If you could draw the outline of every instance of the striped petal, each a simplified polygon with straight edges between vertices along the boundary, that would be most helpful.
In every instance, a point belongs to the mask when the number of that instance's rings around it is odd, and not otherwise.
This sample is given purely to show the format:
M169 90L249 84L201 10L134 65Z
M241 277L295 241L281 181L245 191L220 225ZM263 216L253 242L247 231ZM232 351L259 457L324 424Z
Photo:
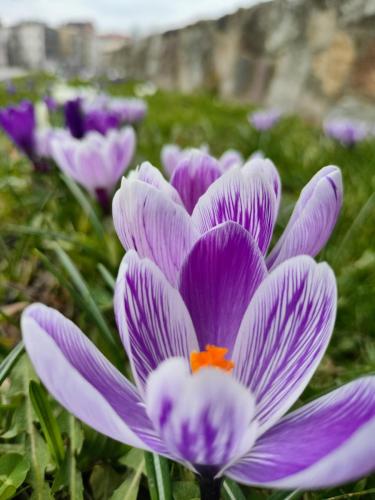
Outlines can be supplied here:
M146 411L171 454L179 460L189 463L199 472L201 466L212 466L215 472L219 472L223 466L247 452L253 444L256 436L256 424L253 419L254 415L254 397L232 377L223 371L213 368L201 369L198 373L191 375L187 361L180 358L173 358L165 362L151 375L147 384L146 401Z
M165 453L164 447L155 433L142 405L142 401L135 387L114 367L73 323L58 312L41 304L34 304L24 311L21 322L23 338L27 352L39 377L58 402L77 417L98 431L112 438L133 446Z
M261 437L248 455L227 471L228 475L237 481L249 484L285 489L318 489L331 487L355 480L375 471L374 437L375 433L375 377L364 377L342 387L288 415Z
M156 168L149 162L143 162L139 167L136 173L135 179L148 183L153 186L171 198L172 200L181 205L183 204L179 195L175 188L166 180L165 180L160 171Z
M221 223L228 221L233 221L238 223L246 229L257 243L262 253L266 252L270 242L276 217L277 207L276 197L267 177L254 169L254 174L244 173L238 168L233 168L214 183L201 198L198 202L192 215L192 219L201 233L205 232Z
M220 167L218 163L214 158L207 154L197 150L193 150L190 154L184 156L175 169L171 178L171 183L177 190L184 204L187 211L191 214L199 198L206 192L208 188L214 181L220 177L221 173Z
M181 270L179 289L192 318L201 350L204 350L207 344L211 344L232 349L244 314L255 291L267 273L263 257L249 233L236 223L227 222L213 229L201 236L189 254Z
M246 162L242 169L242 173L245 175L254 175L257 173L267 178L273 189L275 194L276 200L276 214L275 219L277 215L281 199L281 180L278 172L273 162L269 159L264 158L260 157L255 157Z
M150 372L156 369L161 362L170 357L179 356L189 359L190 352L198 349L198 345L192 322L186 307L179 293L167 280L157 266L147 259L140 260L135 251L129 251L123 259L116 285L115 298L115 310L118 327L125 347L132 365L134 377L142 392Z
M116 193L113 200L113 216L115 229L120 240L126 250L135 249L141 258L146 257L156 263L172 284L176 284L178 273L183 261L198 236L185 209L174 202L169 197L154 187L144 182L123 179L121 187Z
M234 350L233 357L236 377L255 394L257 401L257 418L260 422L263 432L282 416L297 399L306 386L321 360L329 342L335 321L337 294L334 274L327 264L316 264L309 256L300 256L288 260L271 273L258 289L244 316Z
M269 268L273 268L285 260L291 257L304 254L316 256L329 239L337 220L342 205L343 193L342 178L340 168L333 166L327 166L320 170L303 189L297 202L290 220L284 232L266 260Z

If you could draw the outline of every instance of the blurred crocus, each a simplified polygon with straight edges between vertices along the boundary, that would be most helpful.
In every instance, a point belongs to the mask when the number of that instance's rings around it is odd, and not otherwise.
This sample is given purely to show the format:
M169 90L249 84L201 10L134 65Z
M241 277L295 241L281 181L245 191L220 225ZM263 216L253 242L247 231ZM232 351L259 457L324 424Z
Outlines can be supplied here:
M124 179L113 200L113 210L114 224L119 238L126 250L134 249L143 257L153 260L173 284L177 283L180 269L187 254L200 236L226 221L238 222L254 239L263 255L267 255L278 213L281 195L281 181L274 164L268 159L256 159L248 162L241 168L235 167L222 175L217 165L209 161L207 178L197 177L191 194L184 190L191 180L191 173L187 171L185 184L179 177L184 172L177 169L172 177L173 185L165 180L157 169L148 163L142 164L137 174L130 179ZM266 259L268 269L273 269L291 257L304 254L314 257L323 247L329 238L337 220L342 205L343 189L340 169L335 166L326 166L316 173L302 191L286 228L278 241ZM212 181L208 188L196 202L191 214L189 209L196 198L198 185L203 188ZM176 189L181 183L182 189Z
M5 85L6 90L7 94L12 95L16 94L17 90L16 87L12 81L13 80L8 80Z
M56 110L58 106L56 101L52 96L48 95L46 95L45 97L44 95L43 101L47 107L48 111L51 112L56 111Z
M120 121L115 112L102 108L94 109L96 108L85 109L81 98L77 98L72 100L67 101L64 106L65 122L73 137L80 139L85 136L88 132L94 131L104 135L110 130L118 128L120 124Z
M366 124L359 121L342 118L338 118L334 119L328 120L324 123L324 130L326 135L331 138L339 142L343 145L347 147L352 147L359 142L363 141L367 137L368 133L368 128Z
M255 112L249 115L249 120L255 129L262 132L269 130L275 126L279 121L281 117L281 112L276 109L271 109L269 110L264 110Z
M297 256L286 261L268 274L263 256L251 235L238 224L226 222L201 235L185 257L174 288L154 263L133 251L127 252L119 271L115 293L115 315L123 346L129 359L135 385L125 378L103 355L77 326L57 311L40 304L30 305L22 314L22 330L25 347L38 375L49 391L67 410L98 431L125 444L163 455L188 467L198 474L203 499L219 499L223 475L245 484L273 488L306 490L334 486L368 474L375 469L374 441L375 423L375 377L367 376L350 383L292 412L286 413L299 398L318 366L330 341L336 314L336 286L334 274L326 263L318 264L309 256ZM159 215L152 220L162 242L165 228ZM138 212L138 204L134 202L134 213Z
M143 120L147 112L147 107L146 103L142 99L132 98L111 98L108 103L108 110L112 112L116 115L119 120L121 124L135 124Z
M36 128L36 124L34 106L30 101L23 101L15 106L11 106L0 109L0 126L3 129L18 148L31 159L33 159L35 155L34 146L34 133Z
M95 132L90 132L81 140L70 137L61 137L57 140L52 141L53 158L61 170L88 190L91 195L97 198L104 211L109 211L112 191L120 178L128 167L134 154L136 139L134 131L130 126L119 130L112 130L105 136Z

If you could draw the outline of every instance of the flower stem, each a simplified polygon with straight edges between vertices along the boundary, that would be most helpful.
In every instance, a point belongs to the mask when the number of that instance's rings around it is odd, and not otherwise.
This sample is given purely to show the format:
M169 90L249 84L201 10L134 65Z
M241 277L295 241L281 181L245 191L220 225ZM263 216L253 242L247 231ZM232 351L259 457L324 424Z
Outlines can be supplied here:
M214 477L212 476L199 475L198 478L200 489L201 500L220 500L220 495L223 479L221 478L214 479Z

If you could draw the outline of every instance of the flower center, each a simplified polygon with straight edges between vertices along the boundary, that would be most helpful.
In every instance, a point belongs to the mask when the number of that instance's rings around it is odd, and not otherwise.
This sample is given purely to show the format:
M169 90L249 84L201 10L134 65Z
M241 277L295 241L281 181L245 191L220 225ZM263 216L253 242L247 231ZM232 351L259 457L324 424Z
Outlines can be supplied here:
M193 351L190 355L190 363L192 372L194 373L198 371L204 367L214 367L229 372L231 372L234 366L234 362L230 360L225 359L225 355L229 352L227 348L219 347L212 345L206 345L206 350L199 352Z

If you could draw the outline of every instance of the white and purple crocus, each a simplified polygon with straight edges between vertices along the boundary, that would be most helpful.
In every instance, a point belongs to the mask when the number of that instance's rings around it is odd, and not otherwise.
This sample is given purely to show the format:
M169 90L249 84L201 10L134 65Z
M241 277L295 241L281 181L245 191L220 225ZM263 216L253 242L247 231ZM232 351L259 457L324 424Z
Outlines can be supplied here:
M114 309L121 340L130 362L135 385L125 378L72 322L55 310L40 304L30 305L22 315L22 332L27 351L40 378L58 401L76 416L98 431L124 443L160 454L183 464L198 474L203 484L215 489L224 475L245 484L288 489L317 489L356 479L371 472L375 466L374 442L375 422L375 378L370 376L356 380L294 411L287 413L306 387L326 351L335 321L337 294L334 274L326 263L317 264L308 254L315 255L328 238L340 209L342 194L340 171L335 167L325 167L305 187L284 233L269 257L265 258L276 218L280 196L280 181L274 165L263 160L229 172L216 180L198 202L191 217L183 205L177 191L149 164L143 164L134 180L125 181L113 204L115 223L121 240L129 250L123 259L116 282Z
M136 138L134 130L129 126L118 130L111 130L105 135L95 132L88 132L84 138L80 140L70 136L63 136L52 141L51 149L53 158L62 171L84 187L101 205L105 212L110 210L112 192L118 181L129 166L135 152Z

